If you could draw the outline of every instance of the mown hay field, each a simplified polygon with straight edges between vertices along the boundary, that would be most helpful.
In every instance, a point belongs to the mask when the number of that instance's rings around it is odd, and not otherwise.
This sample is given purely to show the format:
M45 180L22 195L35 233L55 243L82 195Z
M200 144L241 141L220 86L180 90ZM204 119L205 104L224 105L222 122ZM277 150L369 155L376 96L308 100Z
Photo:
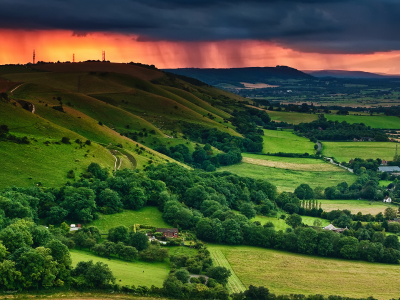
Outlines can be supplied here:
M128 227L135 224L147 225L154 226L160 228L172 228L162 218L162 213L156 207L150 206L146 206L141 209L136 211L130 210L125 210L120 213L109 215L100 215L99 219L96 220L90 223L89 226L95 226L99 228L100 232L104 233L108 233L109 229L122 225Z
M318 116L315 114L310 114L291 112L273 111L269 111L268 109L267 113L268 113L272 120L277 121L286 122L290 124L294 124L296 125L302 123L308 123L314 121L318 119Z
M289 163L298 164L323 164L327 163L324 160L320 159L305 158L287 157L276 156L261 154L246 153L242 153L242 156L245 157L249 158L266 160L270 161L279 162Z
M350 159L358 158L367 159L376 159L378 158L388 160L393 160L396 150L396 144L389 142L323 142L323 155L329 157L333 157L340 162L349 162Z
M378 201L372 201L372 202L365 200L317 200L323 204L321 206L324 211L330 211L339 209L342 210L346 209L351 211L354 215L355 214L361 211L364 215L369 213L375 215L382 211L382 214L387 207L393 207L397 209L397 207L391 204L385 203Z
M337 185L338 184L345 181L350 185L355 182L357 176L349 172L328 172L296 171L250 164L246 163L240 163L233 165L219 168L218 171L227 171L236 174L240 176L266 180L277 186L278 191L282 191L293 192L300 184L305 183L309 184L313 188L320 186L324 188Z
M264 130L263 143L263 153L267 154L270 153L276 153L280 152L287 153L298 153L302 154L306 153L313 154L314 152L314 144L306 138L297 136L290 131L268 130Z
M235 273L247 288L251 285L268 287L272 293L281 294L309 294L336 295L358 298L365 298L369 296L380 299L386 299L397 298L400 293L400 278L398 274L399 266L375 263L309 256L262 248L246 246L231 246L209 245L209 249L222 251Z
M305 171L322 171L345 172L345 170L332 164L327 163L323 164L304 164L284 162L283 161L279 162L262 159L243 157L242 162L255 165L270 167L290 170Z
M254 218L250 220L251 222L256 221L258 221L263 225L268 222L272 222L276 231L281 230L286 230L284 229L291 227L285 223L285 220L279 218L282 213L278 213L276 217L270 217L266 216L258 215ZM320 220L321 222L321 226L324 227L330 224L328 220L315 217L305 216L301 216L302 220L303 223L310 226L313 226L315 220Z

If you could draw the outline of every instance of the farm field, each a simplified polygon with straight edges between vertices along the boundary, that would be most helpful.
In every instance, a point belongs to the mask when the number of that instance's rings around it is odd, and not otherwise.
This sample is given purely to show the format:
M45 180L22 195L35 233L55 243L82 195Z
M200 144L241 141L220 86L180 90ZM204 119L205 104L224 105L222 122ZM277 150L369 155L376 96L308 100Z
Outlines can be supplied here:
M400 129L400 118L395 116L369 116L341 115L325 114L325 116L328 120L341 122L345 121L351 124L356 123L363 123L367 126L371 126L371 128L394 129Z
M307 183L313 188L320 186L324 188L331 186L335 186L341 182L346 181L350 185L355 182L356 176L351 173L342 171L336 172L322 172L300 171L288 170L277 168L268 167L244 163L241 163L233 165L219 168L218 171L227 171L241 176L259 179L264 179L277 186L278 191L283 191L292 192L302 183Z
M282 160L278 161L269 160L266 156L260 155L252 155L250 156L243 156L242 162L256 165L276 168L293 170L302 171L323 171L344 172L345 170L339 167L321 160L305 159L313 163L306 164L308 163L294 163ZM293 161L299 161L303 158L296 158L298 159L293 159ZM313 161L317 161L321 163L318 163Z
M369 214L375 215L382 211L382 214L387 207L393 207L397 209L398 208L394 205L378 201L374 201L370 202L366 200L318 200L321 204L322 209L325 211L330 211L338 209L342 210L346 209L351 211L354 214L361 212L365 214L371 213Z
M209 250L213 251L220 250L225 256L237 276L246 287L250 285L268 287L272 293L281 294L307 294L338 295L357 298L372 296L379 299L389 299L398 297L400 290L400 279L398 275L398 266L383 264L310 256L248 246L231 246L209 245Z
M114 214L110 215L100 215L100 218L90 223L89 226L95 226L103 233L108 233L108 230L114 227L123 225L127 227L134 224L149 225L161 228L171 228L162 218L162 213L156 207L150 206L146 206L141 209L136 211L130 210L125 210L121 213Z
M117 283L121 285L135 285L149 286L149 282L158 287L162 287L163 281L168 277L169 271L169 264L165 262L154 262L150 263L141 261L137 261L129 262L115 258L110 259L98 256L91 252L80 250L70 250L73 267L75 267L79 261L86 261L93 260L94 263L99 262L107 264L112 271Z
M395 154L396 150L396 144L389 142L322 142L323 149L322 150L324 155L328 157L333 157L340 162L348 162L350 159L355 158L370 159L368 158L374 159L378 158L388 160L392 160Z
M266 112L268 113L272 120L276 121L287 122L287 123L297 125L301 123L309 123L318 119L318 118L317 114L309 114L292 112L272 111L267 110Z
M279 216L283 213L278 213L276 217L268 217L266 216L258 215L254 218L250 220L251 222L258 221L263 225L268 222L272 222L276 231L281 230L285 230L286 228L290 228L290 226L285 223L285 220L279 219ZM303 223L312 227L314 222L317 218L318 219L322 222L321 226L324 227L330 224L328 220L315 217L305 216L301 216L302 220Z
M297 136L290 131L266 130L264 130L263 143L264 146L263 151L264 154L281 152L286 153L299 153L303 154L307 152L307 153L312 154L314 153L314 145L309 139Z

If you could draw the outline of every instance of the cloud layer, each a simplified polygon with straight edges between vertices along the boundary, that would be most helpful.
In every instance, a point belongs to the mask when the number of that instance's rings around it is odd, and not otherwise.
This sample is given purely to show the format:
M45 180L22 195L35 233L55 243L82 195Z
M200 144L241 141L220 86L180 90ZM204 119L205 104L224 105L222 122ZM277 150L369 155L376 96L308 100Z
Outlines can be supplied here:
M76 36L84 36L89 32L105 32L127 34L137 36L137 41L175 41L179 42L237 40L253 40L266 41L303 52L332 53L369 53L396 50L400 50L400 1L396 0L252 0L243 1L239 0L118 0L114 1L94 0L0 0L0 29L59 29L72 30Z

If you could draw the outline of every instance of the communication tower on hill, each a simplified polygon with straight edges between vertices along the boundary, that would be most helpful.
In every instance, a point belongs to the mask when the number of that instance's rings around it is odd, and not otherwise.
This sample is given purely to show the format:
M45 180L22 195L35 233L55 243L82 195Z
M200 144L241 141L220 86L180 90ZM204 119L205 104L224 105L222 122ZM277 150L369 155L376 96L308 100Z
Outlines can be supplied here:
M33 50L33 64L35 64L35 50Z
M73 64L75 61L75 55L73 53Z
M105 52L103 49L102 54L102 60L104 63L105 59Z

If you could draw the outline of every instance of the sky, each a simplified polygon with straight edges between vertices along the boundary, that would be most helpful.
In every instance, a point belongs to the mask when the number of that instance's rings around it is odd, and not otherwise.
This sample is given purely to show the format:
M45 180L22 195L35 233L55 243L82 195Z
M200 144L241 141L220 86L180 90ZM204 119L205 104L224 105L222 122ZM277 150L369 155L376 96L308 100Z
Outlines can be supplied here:
M180 68L185 67L218 68L286 65L303 70L335 69L365 71L400 75L400 0L198 0L116 0L112 1L96 0L0 0L0 64L15 63L26 63L32 60L32 50L36 51L36 60L47 61L71 61L74 53L76 61L101 58L102 50L106 51L106 59L115 62L137 62L153 64L160 68Z

